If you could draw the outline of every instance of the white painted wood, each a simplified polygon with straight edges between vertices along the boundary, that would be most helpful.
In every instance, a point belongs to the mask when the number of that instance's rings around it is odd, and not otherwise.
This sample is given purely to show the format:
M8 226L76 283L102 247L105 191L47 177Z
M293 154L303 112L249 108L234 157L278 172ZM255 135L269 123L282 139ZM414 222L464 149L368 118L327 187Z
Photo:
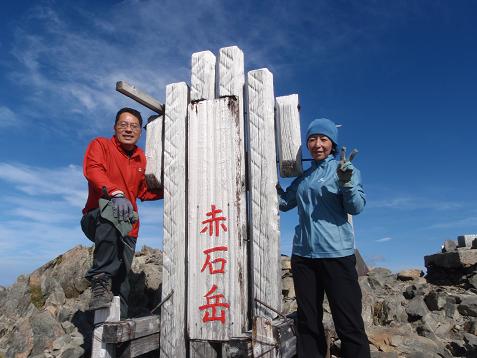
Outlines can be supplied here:
M266 303L278 311L281 311L281 274L279 228L278 203L275 186L277 182L274 118L273 74L265 68L248 72L247 83L249 139L249 172L251 217L252 263L252 274L253 297ZM267 308L254 302L254 316L268 317L273 318L277 314Z
M225 47L220 49L218 59L218 90L217 92L219 97L224 96L236 96L243 99L245 78L244 71L244 55L241 49L236 46L232 46L230 47Z
M276 114L278 155L280 168L280 173L281 177L293 177L301 175L303 171L302 167L302 163L300 127L299 102L297 93L287 96L276 97Z
M186 217L186 180L187 108L189 101L189 87L184 83L176 83L166 86L166 104L164 130L164 212L163 223L164 227L163 242L163 267L162 296L163 300L174 289L172 297L161 306L161 338L160 353L161 357L186 357L185 333L186 311L185 307L186 297L185 291L186 287L186 230L187 224Z
M194 339L213 340L222 341L241 334L246 328L247 297L246 292L247 283L244 277L243 255L244 233L246 218L242 216L245 185L242 181L243 142L240 136L238 101L230 96L220 99L197 102L189 104L188 133L188 253L188 324L189 338ZM218 302L228 304L229 308L218 306L215 317L224 314L224 323L218 321L202 322L206 312L213 314L212 309L199 309L208 302L205 296L215 285L217 289L210 295L224 295ZM207 258L203 251L214 247L224 247L228 248L211 254L211 260L226 259L224 273L210 274L210 267L204 266ZM223 212L218 215L227 218L219 223L219 232L214 225L209 233L207 225L201 222L209 218L206 214L211 211L212 205ZM211 268L218 269L221 265L215 264ZM221 227L220 223L224 224L227 230Z
M279 357L278 347L275 340L273 332L272 321L264 317L258 316L254 318L253 324L252 335L252 339L253 357L257 357L272 358Z
M163 184L163 125L164 117L160 116L147 124L145 149L146 163L145 178L149 189L160 189Z
M242 151L242 157L246 159L245 150L244 106L244 88L245 84L244 63L244 55L242 50L236 46L225 47L220 49L217 62L218 69L217 70L217 92L218 96L232 96L236 97L238 101L239 117L239 127L240 147ZM240 186L242 184L240 202L244 204L240 206L240 216L243 220L239 230L241 230L240 236L246 239L248 234L247 229L246 166L245 159L240 161ZM243 282L248 282L249 276L249 270L248 253L249 249L248 245L244 242L241 253L243 270L241 274ZM246 306L248 306L249 290L249 285L245 283L240 292L235 292L236 295L243 296L246 300ZM248 314L244 312L244 315Z
M100 309L95 311L94 322L96 327L93 332L92 352L91 355L92 358L115 358L115 344L109 344L103 343L102 339L103 333L103 325L98 325L106 321L111 322L120 321L120 296L114 296L111 304L109 308Z
M203 51L201 52L193 53L191 63L191 101L210 99L215 99L215 85L216 63L216 57L211 51Z
M123 81L116 82L116 90L121 93L127 96L148 108L159 114L163 114L163 105L157 100L145 93L139 90L135 87Z

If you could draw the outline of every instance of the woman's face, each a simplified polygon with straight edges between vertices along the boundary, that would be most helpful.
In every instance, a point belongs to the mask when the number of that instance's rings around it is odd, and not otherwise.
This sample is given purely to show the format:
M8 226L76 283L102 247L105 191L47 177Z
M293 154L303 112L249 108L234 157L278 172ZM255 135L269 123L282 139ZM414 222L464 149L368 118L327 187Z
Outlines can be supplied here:
M307 143L307 147L312 157L316 161L320 161L328 157L332 151L333 143L327 136L320 134L314 134L316 135L311 135L308 139Z

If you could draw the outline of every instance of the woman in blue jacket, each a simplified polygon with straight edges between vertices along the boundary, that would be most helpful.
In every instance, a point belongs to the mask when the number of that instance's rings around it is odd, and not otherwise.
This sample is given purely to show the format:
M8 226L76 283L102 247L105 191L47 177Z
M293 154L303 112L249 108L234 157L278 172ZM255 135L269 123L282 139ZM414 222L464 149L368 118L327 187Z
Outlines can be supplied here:
M297 347L298 357L326 357L326 342L322 320L324 292L327 295L336 331L341 341L341 351L344 357L355 358L370 357L369 345L361 315L362 308L361 295L355 264L353 228L348 220L348 214L357 215L362 211L365 205L365 197L359 171L351 163L352 156L346 161L344 149L339 163L336 158L338 133L335 123L322 117L311 122L307 130L306 138L307 147L313 159L312 165L284 191L278 186L280 210L285 211L298 207L299 224L295 229L291 262L298 309L298 342Z

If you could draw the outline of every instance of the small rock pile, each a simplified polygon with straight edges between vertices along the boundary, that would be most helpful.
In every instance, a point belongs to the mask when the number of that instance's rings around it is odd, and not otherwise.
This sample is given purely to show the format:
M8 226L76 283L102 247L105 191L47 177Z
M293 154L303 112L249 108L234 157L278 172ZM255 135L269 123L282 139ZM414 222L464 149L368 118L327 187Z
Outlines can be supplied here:
M443 243L441 253L425 256L425 265L427 269L427 279L430 283L445 285L456 285L471 290L476 294L477 284L477 235L462 235L457 238L457 242L452 240L448 240Z
M88 280L83 279L92 262L92 248L77 246L41 267L28 276L20 276L11 287L0 290L0 357L24 358L28 357L43 358L71 358L88 357L90 353L93 328L93 314L87 308L91 293ZM136 253L130 278L132 288L130 298L132 315L137 316L151 315L150 311L160 302L160 286L162 279L162 254L160 250L144 247L141 251Z

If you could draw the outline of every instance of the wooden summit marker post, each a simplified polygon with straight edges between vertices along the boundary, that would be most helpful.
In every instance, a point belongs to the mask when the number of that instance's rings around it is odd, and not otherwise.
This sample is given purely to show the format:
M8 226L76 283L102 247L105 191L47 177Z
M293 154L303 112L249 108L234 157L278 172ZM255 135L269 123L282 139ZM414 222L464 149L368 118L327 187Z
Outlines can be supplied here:
M280 355L271 327L272 320L281 309L281 277L278 206L275 187L277 180L274 117L273 75L266 69L249 72L245 89L244 56L237 46L221 48L217 59L209 50L192 54L190 104L185 98L185 83L181 96L180 115L172 115L168 86L164 127L164 170L165 210L163 299L173 292L172 298L164 303L161 314L161 357L184 357L187 351L190 357L214 357L239 347L246 349L240 354L251 355L243 345L231 343L251 338L252 318L260 316L254 325L254 356L274 357ZM174 117L180 117L180 124L187 120L187 129L173 121ZM182 187L186 193L185 198L178 197ZM170 133L176 136L172 148ZM188 164L185 169L178 164L182 161ZM245 167L249 167L249 176L245 176ZM175 212L168 209L169 205L176 207ZM247 185L249 189L247 213ZM186 118L183 110L187 105ZM289 141L297 138L285 138Z
M241 124L240 96L226 96L215 100L210 90L215 87L215 62L209 52L193 54L192 81L192 92L196 98L203 99L189 104L188 119L188 274L188 331L190 340L227 341L236 336L240 336L247 328L247 283L245 277L246 268L243 249L246 243L245 191L243 130ZM232 72L229 76L229 81L241 81L243 94L243 69L241 79ZM235 60L232 56L230 70L237 68L232 64ZM226 88L233 89L241 86L232 84ZM230 73L226 68L218 74ZM230 52L239 56L241 51ZM200 66L201 59L206 66ZM209 67L213 61L214 69Z
M281 310L281 274L278 206L276 190L277 175L274 119L280 129L277 139L282 175L298 175L301 169L299 118L296 94L281 102L277 97L277 119L274 114L275 103L272 73L266 69L249 71L245 85L244 60L243 52L236 45L220 49L218 57L209 51L194 53L191 62L192 68L190 94L186 83L169 84L166 88L166 102L164 107L156 100L130 86L119 86L121 92L163 115L149 125L146 141L146 156L150 159L148 185L164 187L164 213L163 268L160 345L160 357L215 357L219 356L290 357L294 354L294 341L289 319L276 320Z

